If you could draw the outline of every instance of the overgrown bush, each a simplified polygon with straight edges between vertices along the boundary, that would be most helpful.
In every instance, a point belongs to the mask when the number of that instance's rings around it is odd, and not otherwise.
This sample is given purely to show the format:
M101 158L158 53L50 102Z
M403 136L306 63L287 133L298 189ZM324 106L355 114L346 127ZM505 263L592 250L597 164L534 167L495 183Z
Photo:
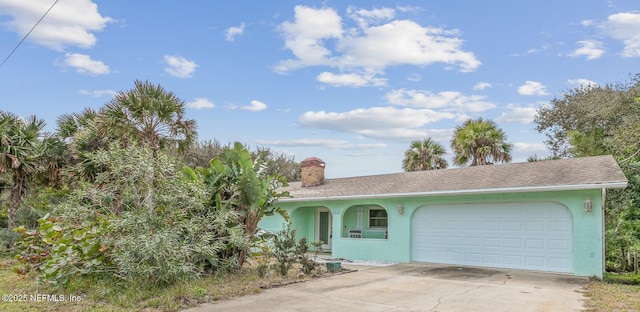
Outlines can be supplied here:
M286 276L296 263L300 265L300 269L302 273L307 274L317 273L319 267L314 258L309 257L308 253L309 249L308 240L304 237L296 242L296 231L288 224L286 228L274 234L259 235L259 239L255 247L258 251L253 254L257 264L257 268L259 276L264 277L268 272L270 266L281 276ZM273 259L276 263L270 264Z
M308 250L309 250L309 246L305 237L302 237L298 242L295 250L298 261L301 265L301 269L304 274L311 274L317 270L318 266L314 259L310 258L307 254Z
M296 245L295 230L290 227L289 225L284 229L278 232L273 237L273 256L277 261L273 266L280 276L287 276L289 271L293 266L293 265L298 259L296 252Z
M86 157L92 168L100 168L92 183L79 181L74 189L65 200L53 209L51 217L39 220L41 226L36 230L30 230L25 227L19 229L21 236L19 259L23 265L16 269L24 273L31 269L39 270L41 278L63 285L71 278L78 275L107 276L136 287L166 285L180 281L191 280L204 273L225 271L237 267L237 255L230 251L244 249L248 244L235 211L206 205L209 198L202 181L185 181L176 161L160 152L154 153L148 149L133 146L123 149L113 144L108 151L99 151Z
M14 229L21 236L16 248L17 253L16 258L22 265L15 268L17 273L25 273L34 268L38 269L41 273L40 277L54 284L65 285L73 277L107 272L108 258L105 252L108 248L104 244L104 237L107 221L103 219L92 221L86 220L80 224L67 223L59 219L46 217L38 220L40 227L35 230L29 230L23 226Z
M0 252L5 252L13 248L14 245L19 236L18 234L11 229L5 228L0 228Z
M270 232L260 231L259 232L254 239L253 246L254 251L251 255L256 263L256 269L259 277L263 278L268 275L272 260L273 260L272 241L274 234Z

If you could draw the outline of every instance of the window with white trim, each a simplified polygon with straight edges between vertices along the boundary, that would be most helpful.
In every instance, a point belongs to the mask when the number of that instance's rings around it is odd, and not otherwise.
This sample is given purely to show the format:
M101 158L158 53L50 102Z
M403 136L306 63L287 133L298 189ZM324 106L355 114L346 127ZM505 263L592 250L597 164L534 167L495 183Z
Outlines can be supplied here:
M386 210L382 208L368 208L368 229L387 229L388 225L388 218Z

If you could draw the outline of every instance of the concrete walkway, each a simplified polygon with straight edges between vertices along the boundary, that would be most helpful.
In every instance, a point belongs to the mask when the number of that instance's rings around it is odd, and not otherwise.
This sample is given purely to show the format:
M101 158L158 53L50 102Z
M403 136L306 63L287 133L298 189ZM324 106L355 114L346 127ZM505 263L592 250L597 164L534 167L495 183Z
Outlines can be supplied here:
M186 311L190 312L233 311L444 311L581 311L584 298L580 290L589 279L559 274L540 273L511 270L465 267L410 263L383 267L350 267L358 271L267 290L261 293L203 305Z

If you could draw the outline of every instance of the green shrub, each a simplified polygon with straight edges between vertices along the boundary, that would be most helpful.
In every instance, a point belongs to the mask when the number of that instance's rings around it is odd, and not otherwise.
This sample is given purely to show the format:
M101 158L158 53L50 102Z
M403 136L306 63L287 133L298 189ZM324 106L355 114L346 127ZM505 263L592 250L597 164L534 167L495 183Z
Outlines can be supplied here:
M288 224L285 229L276 233L273 237L273 257L278 261L274 265L275 270L282 276L287 276L289 271L293 266L293 265L298 259L296 252L296 247L295 230L290 227Z
M307 255L308 249L309 251L309 246L305 237L302 237L298 242L296 246L296 254L298 261L301 265L301 269L304 274L311 274L316 271L318 267L316 262L311 258Z
M38 219L42 218L45 214L40 213L39 211L33 208L23 205L17 210L16 217L16 225L21 226L25 226L26 228L33 229L37 228L39 226Z
M640 274L621 274L605 273L604 279L608 282L621 284L636 285L640 285Z
M103 237L107 223L103 218L95 222L86 220L80 224L66 223L56 219L46 217L38 220L41 226L36 230L29 230L23 226L16 228L16 232L21 236L16 248L17 253L16 258L22 265L14 269L19 273L25 273L35 268L41 273L40 277L54 284L66 285L71 277L83 275L94 275L106 272L108 265L108 259L105 252L108 248L103 243Z
M0 228L0 252L5 252L13 248L14 245L19 236L16 232L11 229L5 228Z

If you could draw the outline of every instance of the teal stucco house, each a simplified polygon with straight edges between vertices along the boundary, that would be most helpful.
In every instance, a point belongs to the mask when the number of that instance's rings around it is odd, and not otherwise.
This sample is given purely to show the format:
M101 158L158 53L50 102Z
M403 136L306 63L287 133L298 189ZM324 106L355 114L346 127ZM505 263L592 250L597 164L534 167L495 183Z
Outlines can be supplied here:
M307 158L302 163L302 182L293 182L283 190L290 191L291 198L281 198L279 205L289 212L291 224L299 237L305 237L310 241L322 241L324 250L331 252L333 258L398 262L421 262L568 273L573 275L602 277L604 269L604 204L607 190L626 187L627 179L612 156L597 156L591 157L413 172L332 179L324 179L325 162L317 158ZM278 215L264 218L259 225L263 230L280 231L286 222Z

